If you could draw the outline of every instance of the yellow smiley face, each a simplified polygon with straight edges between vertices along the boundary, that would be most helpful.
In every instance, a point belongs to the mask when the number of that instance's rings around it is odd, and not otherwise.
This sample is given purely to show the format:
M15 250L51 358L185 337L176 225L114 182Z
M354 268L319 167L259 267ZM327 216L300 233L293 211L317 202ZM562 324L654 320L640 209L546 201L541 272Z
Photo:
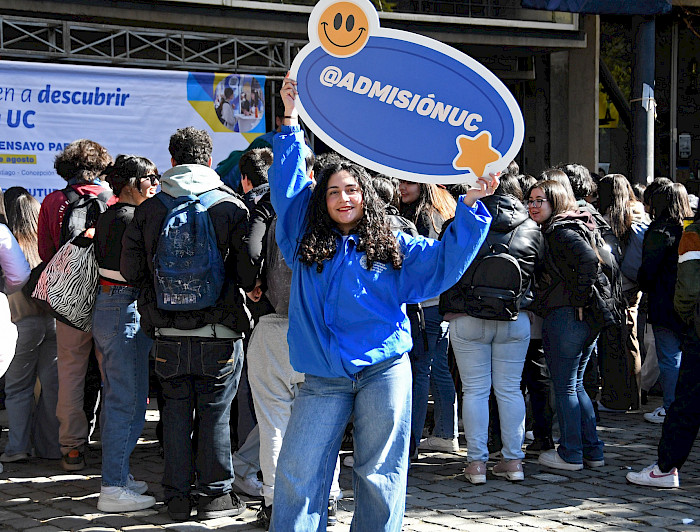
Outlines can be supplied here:
M369 25L367 15L358 5L350 2L338 2L329 6L321 15L318 27L318 34L322 48L328 53L337 57L348 57L360 51L365 45L369 37Z

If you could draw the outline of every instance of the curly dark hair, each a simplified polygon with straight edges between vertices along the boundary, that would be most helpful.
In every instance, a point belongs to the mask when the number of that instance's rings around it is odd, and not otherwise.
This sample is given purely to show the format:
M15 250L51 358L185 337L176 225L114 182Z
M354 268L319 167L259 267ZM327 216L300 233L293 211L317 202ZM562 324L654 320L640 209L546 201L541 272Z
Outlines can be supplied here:
M69 181L73 179L88 183L94 181L112 161L112 158L105 147L96 142L86 139L80 139L70 143L62 152L57 155L54 161L54 167L56 171L64 180Z
M344 161L331 164L323 169L311 197L306 214L306 231L301 240L298 250L299 261L310 266L315 263L318 273L323 272L324 262L331 259L336 254L339 234L335 222L331 219L327 209L326 194L330 178L339 172L346 171L356 179L362 193L364 214L353 232L357 233L359 240L356 250L366 252L367 268L371 269L375 261L391 264L394 269L400 269L402 265L403 255L399 245L390 228L389 222L385 215L385 207L372 186L370 177L362 167L349 162Z
M213 142L211 136L204 130L199 130L191 126L179 129L170 137L169 146L169 151L172 157L178 165L189 164L195 164L208 165L213 149Z

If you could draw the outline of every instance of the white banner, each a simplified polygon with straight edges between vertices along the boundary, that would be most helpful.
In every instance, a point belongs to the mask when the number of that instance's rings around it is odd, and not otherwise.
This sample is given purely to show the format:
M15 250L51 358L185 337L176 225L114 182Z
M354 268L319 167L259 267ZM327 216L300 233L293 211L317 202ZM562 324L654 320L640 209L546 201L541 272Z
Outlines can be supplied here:
M191 126L208 131L214 139L213 165L229 156L230 151L245 149L254 138L265 132L264 103L265 76L201 73L0 61L0 187L4 190L12 186L23 186L41 201L51 191L65 187L65 182L53 170L54 157L69 143L80 138L91 139L105 146L114 158L119 154L134 154L154 160L161 174L171 166L168 144L170 136L179 128Z

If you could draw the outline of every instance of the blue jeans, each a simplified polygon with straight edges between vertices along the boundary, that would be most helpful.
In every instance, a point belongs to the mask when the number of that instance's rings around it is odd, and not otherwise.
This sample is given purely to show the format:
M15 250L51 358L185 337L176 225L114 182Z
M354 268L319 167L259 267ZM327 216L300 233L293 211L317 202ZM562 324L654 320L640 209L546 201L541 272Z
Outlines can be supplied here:
M411 371L408 357L404 355L372 365L356 374L354 381L346 378L323 378L307 374L295 400L281 449L276 473L271 531L299 531L326 530L327 504L337 457L346 425L354 413L354 454L353 485L355 509L351 530L362 532L401 531L405 505L410 427L411 393Z
M413 445L417 446L420 442L425 422L429 392L433 392L435 428L432 435L442 438L451 439L457 436L456 393L447 358L449 344L448 323L443 321L436 305L423 308L425 319L425 329L428 350L425 349L424 340L421 334L413 335L414 347L410 354L413 377L412 434Z
M671 329L658 325L652 324L652 328L654 335L658 364L660 375L660 382L663 394L663 406L667 411L674 400L676 384L678 379L682 353L681 348L681 337Z
M558 450L560 457L567 462L581 464L584 457L588 460L603 460L603 442L597 437L595 414L592 403L583 386L583 376L595 342L589 340L590 328L586 321L577 321L574 307L555 308L544 320L542 333L545 357L550 371L555 393L555 399L561 434Z
M57 350L55 327L55 320L50 316L44 314L24 318L16 323L18 334L15 355L5 375L6 406L9 426L8 442L5 448L5 454L31 453L33 444L35 456L43 458L56 459L62 456L58 439L59 422L56 416L56 407L58 395ZM41 394L35 404L34 391L37 377L41 384Z
M243 362L243 351L242 340L201 338L197 337L157 337L155 344L155 369L163 389L163 434L165 463L163 481L165 501L177 496L187 497L191 490L191 484L196 469L199 491L207 496L214 497L231 492L234 472L232 464L229 422L231 405L237 391ZM195 412L199 422L197 448L197 456L193 456L193 416Z
M94 311L92 332L97 347L102 354L103 402L100 420L102 444L102 486L127 486L129 473L129 460L144 427L148 390L148 357L153 342L141 329L136 300L138 293L138 288L123 286L99 287Z
M530 322L526 314L522 311L516 321L504 321L486 320L469 316L462 316L450 321L451 339L462 382L463 398L463 419L468 452L468 461L488 461L489 396L492 384L497 399L500 422L503 457L508 460L525 458L522 449L525 431L525 403L520 387L521 379L530 337Z

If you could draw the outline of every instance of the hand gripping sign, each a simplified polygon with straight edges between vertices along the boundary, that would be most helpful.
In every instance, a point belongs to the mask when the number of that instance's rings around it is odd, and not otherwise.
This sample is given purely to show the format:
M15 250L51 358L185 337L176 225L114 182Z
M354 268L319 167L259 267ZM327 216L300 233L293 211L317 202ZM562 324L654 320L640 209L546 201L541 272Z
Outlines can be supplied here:
M474 183L478 177L503 170L519 151L523 141L524 127L521 111L513 96L497 77L474 59L443 43L414 33L380 27L377 13L369 0L321 0L313 9L309 22L309 42L295 58L289 75L298 81L297 108L302 119L319 138L341 154L373 170L406 180L437 183Z

